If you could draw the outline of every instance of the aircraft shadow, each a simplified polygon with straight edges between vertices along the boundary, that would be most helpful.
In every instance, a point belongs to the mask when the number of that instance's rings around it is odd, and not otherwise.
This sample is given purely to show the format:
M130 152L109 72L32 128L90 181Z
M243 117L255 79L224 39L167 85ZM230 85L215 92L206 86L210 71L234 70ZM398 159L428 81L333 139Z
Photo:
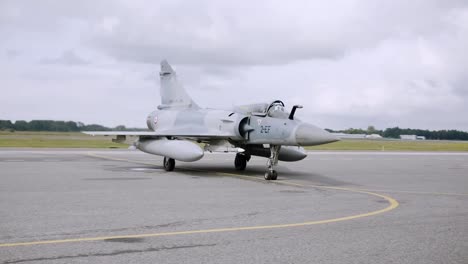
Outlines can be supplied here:
M186 172L199 177L203 177L224 176L215 173L224 173L250 177L263 178L266 169L265 166L255 165L247 166L246 170L242 171L238 171L233 167L220 164L206 165L208 164L184 164L179 167L176 166L175 171L180 172ZM310 182L311 185L341 186L348 186L353 184L348 182L337 180L332 177L312 172L296 171L292 168L280 165L275 168L279 174L279 180L297 180ZM163 169L163 166L157 168Z

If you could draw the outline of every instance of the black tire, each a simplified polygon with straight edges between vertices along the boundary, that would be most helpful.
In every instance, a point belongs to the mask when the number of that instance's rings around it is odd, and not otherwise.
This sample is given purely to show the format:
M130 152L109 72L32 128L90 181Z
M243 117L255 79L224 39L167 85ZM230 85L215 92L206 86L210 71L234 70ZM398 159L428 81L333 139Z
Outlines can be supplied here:
M240 154L236 154L235 160L234 163L236 170L242 171L245 170L247 164L247 160L245 156L245 155Z
M270 171L265 172L264 177L265 180L277 180L277 176L278 176L276 171L274 170Z
M271 174L273 174L271 176L271 180L277 180L278 175L277 171L273 170Z
M175 167L175 160L171 158L164 157L163 165L165 170L168 171L173 171Z

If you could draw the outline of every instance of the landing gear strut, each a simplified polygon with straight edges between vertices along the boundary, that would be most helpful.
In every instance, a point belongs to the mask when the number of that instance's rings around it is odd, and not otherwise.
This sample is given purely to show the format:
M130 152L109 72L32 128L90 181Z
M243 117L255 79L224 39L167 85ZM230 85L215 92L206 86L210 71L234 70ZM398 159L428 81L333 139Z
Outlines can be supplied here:
M165 157L164 158L163 165L165 170L168 171L173 171L175 166L175 160L171 158Z
M275 169L274 171L274 166L277 165L278 161L278 157L281 146L282 145L270 145L270 157L267 162L268 169L265 173L264 178L266 180L277 180L278 173L277 175L277 173Z

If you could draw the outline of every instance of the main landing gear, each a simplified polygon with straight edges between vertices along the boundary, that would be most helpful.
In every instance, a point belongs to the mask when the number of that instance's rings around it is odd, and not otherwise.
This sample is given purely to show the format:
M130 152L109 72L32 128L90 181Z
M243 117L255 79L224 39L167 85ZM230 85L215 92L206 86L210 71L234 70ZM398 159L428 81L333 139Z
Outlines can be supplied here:
M165 170L168 171L173 171L175 166L175 160L171 158L165 157L164 158L163 165Z
M279 152L281 147L281 145L270 145L270 156L267 162L268 169L265 173L264 178L266 180L277 180L278 173L277 175L277 173L275 169L274 171L274 166L277 165L278 161Z
M242 171L246 169L247 163L250 159L250 155L249 154L241 153L237 153L235 159L234 163L236 170Z

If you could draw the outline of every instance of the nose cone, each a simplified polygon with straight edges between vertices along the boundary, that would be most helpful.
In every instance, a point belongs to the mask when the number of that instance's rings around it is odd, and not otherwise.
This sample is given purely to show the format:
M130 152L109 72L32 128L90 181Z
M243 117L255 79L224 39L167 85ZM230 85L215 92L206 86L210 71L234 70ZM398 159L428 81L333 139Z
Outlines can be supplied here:
M296 141L298 145L305 146L310 146L324 144L334 142L340 140L336 136L324 130L310 124L304 123L298 125L296 132Z

